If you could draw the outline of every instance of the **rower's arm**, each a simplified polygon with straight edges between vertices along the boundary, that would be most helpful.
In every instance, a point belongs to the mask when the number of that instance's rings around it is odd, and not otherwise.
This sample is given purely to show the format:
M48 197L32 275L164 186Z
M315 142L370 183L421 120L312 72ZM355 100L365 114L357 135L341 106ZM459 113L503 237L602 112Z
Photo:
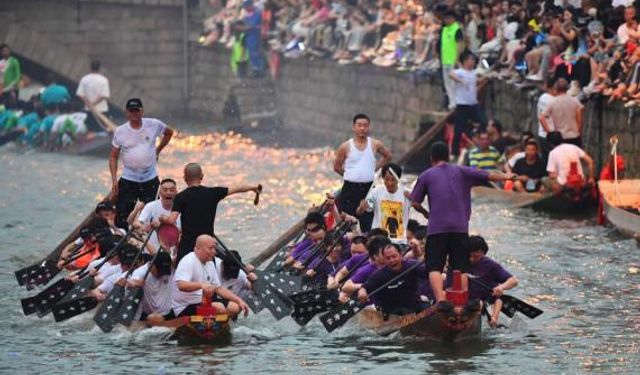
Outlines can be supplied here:
M517 278L514 276L511 277L501 284L499 285L502 289L503 290L509 290L517 286L519 282Z
M348 273L349 271L346 267L342 267L336 274L334 278L333 278L335 282L339 283Z
M215 287L215 293L221 297L230 301L234 302L238 304L243 304L244 302L242 299L228 289L224 287L220 286Z
M595 177L595 165L593 160L589 155L585 153L585 155L580 159L586 162L588 166L589 175L588 179L594 179Z
M503 181L511 180L516 176L512 173L504 173L496 171L492 171L490 172L489 173L488 180L496 182Z
M207 283L197 282L191 282L182 280L178 280L177 283L178 290L185 293L198 291L199 290L204 289L204 285Z
M346 148L347 143L345 142L337 149L335 157L334 164L333 168L335 172L341 176L343 176L345 171L344 165L347 155L347 146Z
M352 294L361 288L362 284L358 283L354 283L352 280L348 280L343 286L340 290L345 293L350 295Z
M172 211L168 216L162 215L158 218L162 225L163 224L168 224L175 225L180 215L180 212L174 211Z

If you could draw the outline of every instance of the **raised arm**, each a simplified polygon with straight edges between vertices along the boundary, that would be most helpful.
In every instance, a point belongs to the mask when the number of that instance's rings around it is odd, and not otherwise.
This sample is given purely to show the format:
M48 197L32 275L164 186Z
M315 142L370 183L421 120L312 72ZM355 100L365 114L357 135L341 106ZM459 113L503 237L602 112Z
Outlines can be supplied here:
M588 178L588 182L590 183L594 183L595 179L595 165L593 160L589 155L585 153L581 158L581 160L585 161L587 164L589 173Z
M237 186L232 186L228 188L228 191L227 196L233 195L234 194L253 191L253 192L258 193L259 189L259 185L241 185Z

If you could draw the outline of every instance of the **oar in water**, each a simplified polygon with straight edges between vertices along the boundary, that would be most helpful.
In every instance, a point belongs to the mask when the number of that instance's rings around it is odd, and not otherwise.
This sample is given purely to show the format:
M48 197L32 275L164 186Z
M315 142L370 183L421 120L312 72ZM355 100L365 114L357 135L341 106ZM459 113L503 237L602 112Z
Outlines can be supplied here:
M94 321L103 332L108 333L117 325L116 314L124 298L125 292L125 287L117 283L116 283L111 291L103 303L94 316ZM148 234L144 242L135 257L129 270L123 279L128 279L133 272L135 268L134 266L144 250L155 229L154 227Z
M304 291L289 296L294 302L294 311L291 315L297 323L301 325L306 325L316 315L336 307L339 303L338 298L340 289L350 278L365 262L369 260L369 256L364 256L345 276L336 289L328 289L325 287L317 289Z
M92 309L98 304L97 298L86 295L91 289L95 281L95 277L91 275L89 269L78 276L82 278L66 295L51 308L56 322L62 321L70 318ZM127 235L120 240L109 252L101 262L93 268L96 272L112 258L117 255L120 248L132 232L130 231ZM93 303L92 299L96 301Z
M508 295L504 294L498 298L502 299L503 305L500 311L509 317L509 318L513 318L516 311L520 312L529 318L534 319L543 313L542 310L519 299L515 297ZM493 289L485 283L478 278L468 274L470 280L476 283L488 291L492 291Z
M320 320L328 332L331 332L345 324L350 318L354 316L365 307L367 303L358 302L357 297L350 299L347 303L339 305L339 306L325 314L320 316ZM368 294L369 298L384 289L389 285L395 282L422 264L422 262L418 262L388 281L378 288Z
M70 295L74 295L78 290L82 290L90 287L93 283L93 278L88 275L90 271L86 267L77 273L82 280L79 283L75 284L70 280L66 278L62 278L52 285L35 296L21 300L24 314L29 315L37 311L40 318L44 316L51 310L53 305L66 298ZM109 252L105 258L96 268L98 269L110 259L117 251L126 238L124 236ZM90 277L92 281L84 281Z
M144 286L129 288L127 295L117 314L117 321L126 326L130 326L144 295ZM159 250L154 255L152 259L148 264L148 268L144 275L142 282L144 283L149 274L154 263L158 255L164 248L169 249L178 244L179 234L179 230L175 225L167 224L163 224L158 228L157 233L158 240L161 245Z
M49 260L44 263L44 266L38 269L34 270L27 280L25 284L27 290L31 290L40 285L45 285L62 271L65 266L82 257L94 251L93 249L89 249L79 253L74 250L74 254L62 264L62 268L58 267L56 262Z
M24 315L29 315L37 312L40 317L44 316L51 310L51 306L58 302L70 292L76 285L72 281L65 278L61 278L55 283L33 297L26 298L21 300ZM81 278L87 275L89 271L85 268L79 271L78 274Z
M254 272L258 278L252 282L252 292L246 302L252 309L256 313L265 308L267 308L276 320L280 320L289 315L292 309L292 303L272 282L277 279L282 279L282 275L275 275L270 273L266 273L254 270ZM225 254L233 260L248 276L249 272L245 265L230 251L218 237L214 234L215 239L220 245ZM280 286L285 281L279 280Z
M38 275L51 268L57 266L57 262L49 258L45 258L39 262L26 267L19 270L15 271L16 280L20 286L26 286L28 291L34 287L28 284L35 284L38 278ZM76 245L72 252L73 255L83 246L81 245Z
M285 245L279 250L265 269L265 272L275 272L282 267L289 251L289 244ZM296 237L292 242L294 246L298 244L305 233L304 229L299 231Z

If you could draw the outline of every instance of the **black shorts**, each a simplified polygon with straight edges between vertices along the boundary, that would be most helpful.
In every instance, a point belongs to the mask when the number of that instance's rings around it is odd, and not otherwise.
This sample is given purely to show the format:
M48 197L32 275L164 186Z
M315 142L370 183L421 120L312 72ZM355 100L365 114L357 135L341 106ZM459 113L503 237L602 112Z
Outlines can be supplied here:
M368 232L371 228L373 217L373 212L366 212L362 215L358 216L356 214L356 210L362 200L365 199L373 182L361 183L357 183L345 181L337 198L337 205L340 211L356 217L359 219L361 231L364 233Z
M197 311L197 309L201 304L199 303L197 304L193 304L189 305L183 309L181 313L176 316L178 317L189 316L196 315Z
M427 272L439 271L443 271L448 255L449 257L450 270L458 270L464 273L469 272L469 237L468 233L440 233L427 236L426 249L426 259L425 261Z
M159 183L159 178L157 177L145 182L135 182L120 178L118 181L118 195L116 205L116 225L121 228L126 229L128 228L127 218L133 209L137 200L140 200L146 203L150 202L156 199L156 195L158 191Z
M230 301L227 299L221 297L216 294L214 297L212 302L216 302L220 303L226 308L227 308Z

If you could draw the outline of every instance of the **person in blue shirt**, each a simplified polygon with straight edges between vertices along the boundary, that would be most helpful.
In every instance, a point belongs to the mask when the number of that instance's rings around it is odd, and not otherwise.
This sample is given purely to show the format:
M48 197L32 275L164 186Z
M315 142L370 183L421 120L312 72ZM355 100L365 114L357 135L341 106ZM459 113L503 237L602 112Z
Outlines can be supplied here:
M19 118L17 125L18 128L24 129L25 133L21 138L21 141L28 144L32 144L35 137L38 133L40 129L42 116L44 113L41 106L37 106L33 101L30 101L25 103L24 110L24 115Z
M245 46L249 53L249 61L252 75L257 76L261 76L265 69L265 65L264 58L261 46L262 41L261 39L262 13L259 8L255 7L252 0L243 0L243 6L246 12L243 30L245 34Z
M68 89L64 86L57 83L53 75L49 75L47 81L51 83L45 88L41 94L41 101L46 108L48 108L59 105L59 104L70 101L71 97Z

